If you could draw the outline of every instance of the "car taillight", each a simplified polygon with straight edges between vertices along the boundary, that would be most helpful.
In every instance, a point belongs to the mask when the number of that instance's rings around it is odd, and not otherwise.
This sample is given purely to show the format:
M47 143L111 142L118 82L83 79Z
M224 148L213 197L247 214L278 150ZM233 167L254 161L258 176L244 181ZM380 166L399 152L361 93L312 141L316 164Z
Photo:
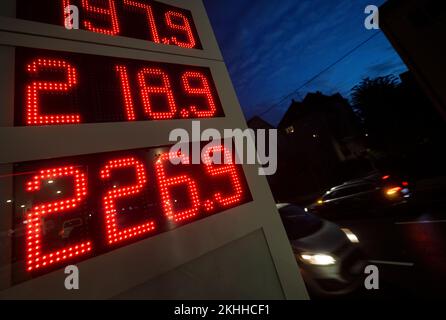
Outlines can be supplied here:
M406 181L403 181L402 184L402 186L406 187L410 184Z
M385 194L386 192L386 195L390 197L398 195L398 193L403 189L400 187L394 187L386 189Z

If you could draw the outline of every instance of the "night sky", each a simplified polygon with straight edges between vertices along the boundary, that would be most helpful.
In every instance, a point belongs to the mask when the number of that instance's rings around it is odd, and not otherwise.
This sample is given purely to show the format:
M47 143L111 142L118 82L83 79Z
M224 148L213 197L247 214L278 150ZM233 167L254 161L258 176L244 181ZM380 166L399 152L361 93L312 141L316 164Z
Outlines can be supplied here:
M260 114L300 86L362 42L378 31L365 29L364 20L367 16L363 11L368 4L381 5L385 0L282 0L278 1L264 0L204 0L207 11L245 115L247 119ZM363 78L402 73L407 69L382 33L381 33L352 54L316 79L292 97L300 101L307 92L321 91L326 94L339 92L348 98L350 94L350 89ZM274 125L278 123L290 104L291 97L262 117Z

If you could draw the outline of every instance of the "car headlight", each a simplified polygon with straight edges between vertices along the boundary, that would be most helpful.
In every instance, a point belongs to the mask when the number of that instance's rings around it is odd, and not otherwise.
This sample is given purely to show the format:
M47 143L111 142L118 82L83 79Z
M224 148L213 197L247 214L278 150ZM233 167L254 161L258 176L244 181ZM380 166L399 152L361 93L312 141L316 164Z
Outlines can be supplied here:
M316 254L305 253L300 255L301 259L305 262L309 264L322 266L326 266L335 264L336 262L335 258L332 255L318 253Z
M345 234L349 240L353 243L359 243L359 239L358 238L351 230L347 228L342 228L344 229L341 229Z

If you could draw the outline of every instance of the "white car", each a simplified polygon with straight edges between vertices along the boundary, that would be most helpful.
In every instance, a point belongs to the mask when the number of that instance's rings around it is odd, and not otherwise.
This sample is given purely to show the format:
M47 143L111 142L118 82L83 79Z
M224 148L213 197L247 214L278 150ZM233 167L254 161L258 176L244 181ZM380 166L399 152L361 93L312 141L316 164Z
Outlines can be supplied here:
M278 204L277 207L305 282L311 295L316 296L342 295L352 292L362 283L366 261L359 245L359 240L349 229L341 229L338 225L315 216L292 204Z

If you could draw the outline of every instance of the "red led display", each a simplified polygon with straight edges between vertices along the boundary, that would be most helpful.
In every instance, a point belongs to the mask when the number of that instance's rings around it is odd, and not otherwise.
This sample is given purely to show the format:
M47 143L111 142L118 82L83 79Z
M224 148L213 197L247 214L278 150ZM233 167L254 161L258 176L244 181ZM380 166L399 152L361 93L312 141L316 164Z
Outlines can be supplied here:
M92 5L91 0L81 0L81 6L84 11L86 16L100 17L108 21L111 27L107 28L96 27L94 23L86 18L83 23L86 30L98 33L102 33L108 35L115 36L120 34L120 30L119 26L117 13L116 11L115 0L106 0L106 5L105 7L94 5ZM74 2L71 0L63 0L63 5L62 10Z
M138 77L144 109L148 117L152 119L172 119L176 113L177 109L169 78L169 76L162 69L148 68L144 68L139 72ZM164 96L167 100L168 110L161 112L156 112L152 106L151 98L156 95ZM160 81L161 85L159 86L149 84L152 79Z
M197 117L200 118L212 117L217 111L217 107L214 101L213 95L207 77L203 73L190 71L183 74L182 79L183 84L186 92L191 95L204 96L207 100L208 110L200 110L197 106L193 105L189 107L189 109L184 109L186 113L185 117L189 116L189 110ZM197 87L192 87L191 82L197 79L201 86Z
M191 12L187 10L171 6L157 1L145 0L28 0L17 0L17 18L65 26L66 19L70 18L65 13L64 9L73 4L79 9L79 28L93 32L113 36L121 36L146 40L167 45L173 45L185 48L203 49L201 45Z
M220 205L224 206L230 206L240 201L243 194L243 190L235 164L229 164L222 166L217 166L213 164L211 158L211 154L216 153L222 153L224 158L227 163L231 162L233 156L222 146L210 146L212 147L207 147L204 151L205 162L208 173L212 176L227 175L230 179L232 186L233 193L229 196L224 196L219 192L215 194L215 198Z
M192 29L188 20L185 15L176 11L169 11L165 13L165 20L167 25L174 30L178 30L187 36L187 41L182 41L177 38L177 36L172 36L170 39L166 38L164 39L163 43L168 44L174 44L181 47L188 48L195 48L196 44Z
M165 215L170 219L173 219L175 222L182 221L192 218L198 214L200 208L200 204L197 185L195 181L186 174L174 177L167 177L164 166L166 162L173 158L177 158L181 159L182 163L189 163L189 159L184 155L178 154L172 153L166 153L161 155L156 162L156 173ZM191 203L190 207L180 212L175 212L173 205L173 199L169 189L180 185L186 185Z
M123 102L125 107L126 112L127 120L130 121L136 120L136 118L134 110L133 98L132 97L130 84L128 72L128 68L125 66L116 65L116 70L119 75L119 79L121 83L121 90L123 98Z
M26 68L27 72L31 75L37 74L42 70L47 70L56 72L61 71L66 72L66 82L48 81L34 81L27 85L26 92L26 124L30 125L65 124L80 123L80 116L77 114L67 114L41 115L39 111L39 92L53 92L51 93L67 92L75 86L77 85L77 70L63 59L41 59L39 58L32 61Z
M138 241L179 227L252 201L251 195L241 166L233 163L234 156L223 146L212 146L203 150L205 163L194 166L184 154L171 152L169 147L132 150L20 163L14 165L14 202L20 204L15 210L14 220L13 281L20 282ZM226 158L228 164L214 164L211 159L217 153ZM180 165L173 165L169 160L175 158L182 160Z
M108 243L111 244L126 240L130 238L144 234L155 230L155 223L152 221L146 222L120 231L117 220L117 212L116 205L117 199L125 197L131 197L141 192L147 182L147 179L144 164L134 158L111 160L101 172L101 179L109 179L111 176L111 172L113 169L117 169L125 167L134 167L136 171L137 183L132 186L128 186L120 188L114 188L107 192L107 194L103 199Z
M72 198L68 199L45 203L41 203L37 202L26 214L26 251L27 271L31 271L46 267L82 255L91 250L92 246L90 241L82 241L74 245L66 246L54 251L43 253L41 238L42 238L41 221L48 215L64 215L68 212L76 208L79 204L83 202L87 194L87 184L85 174L79 170L72 167L61 167L57 168L42 170L29 181L26 184L26 191L32 193L40 191L42 181L53 181L49 179L56 179L69 176L73 178L74 182L74 194Z
M159 120L220 117L224 114L210 70L207 68L92 55L16 47L15 126L35 126L107 122Z

